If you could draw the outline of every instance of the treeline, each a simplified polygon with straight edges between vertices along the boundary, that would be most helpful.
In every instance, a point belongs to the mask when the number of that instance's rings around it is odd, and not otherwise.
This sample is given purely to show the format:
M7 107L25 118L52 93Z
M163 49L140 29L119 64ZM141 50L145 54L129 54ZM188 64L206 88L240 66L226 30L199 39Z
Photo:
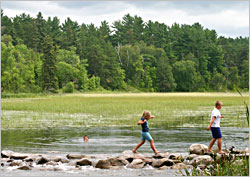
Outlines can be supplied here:
M61 25L58 17L44 19L41 12L34 18L24 13L13 18L6 17L2 10L1 23L2 48L1 57L1 92L17 93L22 92L58 92L59 88L66 92L71 92L75 89L81 91L101 89L112 90L123 90L127 91L134 89L153 92L190 91L222 91L231 90L235 87L248 90L249 84L249 38L232 38L218 37L215 30L204 29L198 22L192 25L184 25L175 24L168 26L162 23L150 21L145 22L138 16L125 15L122 20L115 21L111 26L104 20L99 28L92 24L80 24L68 18Z

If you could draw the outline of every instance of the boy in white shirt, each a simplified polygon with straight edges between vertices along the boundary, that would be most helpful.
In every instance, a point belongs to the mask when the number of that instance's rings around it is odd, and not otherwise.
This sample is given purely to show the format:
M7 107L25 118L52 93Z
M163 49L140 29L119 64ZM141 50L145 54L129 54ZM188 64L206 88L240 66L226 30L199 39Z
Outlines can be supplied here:
M208 148L208 152L212 152L211 149L216 140L218 139L218 146L219 152L220 154L225 153L222 150L222 137L220 129L220 119L225 117L223 115L222 117L219 110L222 108L222 102L220 101L216 101L215 107L212 112L211 117L211 121L208 127L207 126L207 130L211 130L213 138L210 143Z

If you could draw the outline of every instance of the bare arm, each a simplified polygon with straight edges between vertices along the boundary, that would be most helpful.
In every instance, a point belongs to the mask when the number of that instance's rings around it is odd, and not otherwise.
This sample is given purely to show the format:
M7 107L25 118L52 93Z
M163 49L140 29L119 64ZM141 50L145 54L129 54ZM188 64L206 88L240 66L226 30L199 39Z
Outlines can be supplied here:
M212 125L216 118L217 117L213 116L211 121L208 127L207 126L207 130L210 130Z
M219 117L222 118L224 118L224 116Z
M153 115L151 115L150 119L154 119L156 117Z
M139 120L137 124L138 125L140 125L145 123L146 121L146 119L143 120L145 121Z

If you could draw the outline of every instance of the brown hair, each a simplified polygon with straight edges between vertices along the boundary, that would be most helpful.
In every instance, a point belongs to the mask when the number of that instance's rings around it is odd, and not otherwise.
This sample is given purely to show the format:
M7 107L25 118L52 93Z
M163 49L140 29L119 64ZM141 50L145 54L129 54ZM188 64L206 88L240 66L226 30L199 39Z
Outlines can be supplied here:
M223 104L222 103L221 101L220 101L216 101L215 106L216 107Z
M145 118L145 116L149 116L150 117L151 116L151 112L147 111L144 111L142 115L143 118Z

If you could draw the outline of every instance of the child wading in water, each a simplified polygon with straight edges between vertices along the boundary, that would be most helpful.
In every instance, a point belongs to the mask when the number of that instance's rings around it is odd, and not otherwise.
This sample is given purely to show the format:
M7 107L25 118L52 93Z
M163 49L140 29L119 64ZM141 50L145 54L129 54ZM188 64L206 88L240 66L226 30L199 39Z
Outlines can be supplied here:
M141 136L142 136L141 138L141 142L134 148L133 152L136 153L137 153L137 149L145 143L145 140L148 140L150 143L151 147L155 154L159 153L159 151L157 151L154 145L154 142L149 132L148 121L150 119L154 118L154 117L150 112L146 111L144 111L142 117L141 116L141 120L138 121L137 125L141 125L142 129Z
M225 117L223 115L222 117L219 110L222 108L222 102L220 101L216 101L215 107L212 112L211 117L211 121L208 127L207 126L207 130L211 130L213 138L210 143L207 151L210 152L212 152L211 149L216 140L218 139L218 146L219 152L220 154L225 153L222 150L222 135L220 129L220 119Z

